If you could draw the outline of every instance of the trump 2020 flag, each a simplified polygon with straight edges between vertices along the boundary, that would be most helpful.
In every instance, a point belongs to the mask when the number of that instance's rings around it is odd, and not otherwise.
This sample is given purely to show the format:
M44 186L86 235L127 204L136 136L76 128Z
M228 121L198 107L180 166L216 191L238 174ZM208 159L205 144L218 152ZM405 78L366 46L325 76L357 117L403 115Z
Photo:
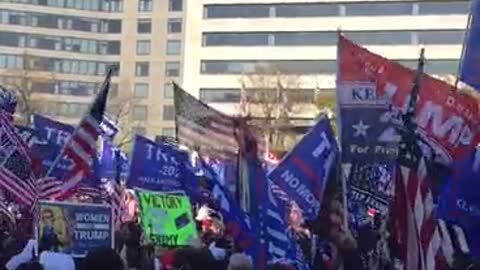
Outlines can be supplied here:
M478 91L480 91L480 33L480 1L476 0L472 0L470 15L471 16L469 28L466 33L467 36L465 40L464 49L463 59L461 61L460 80L473 87Z
M135 138L133 154L130 168L129 181L128 179L129 186L155 191L174 191L183 190L181 180L181 164L182 160L188 159L188 154L167 143L163 143L157 144L144 137L137 135Z
M314 127L303 138L269 175L272 182L281 188L304 212L307 219L315 219L319 211L325 186L330 169L334 161L338 149L329 120L323 116Z

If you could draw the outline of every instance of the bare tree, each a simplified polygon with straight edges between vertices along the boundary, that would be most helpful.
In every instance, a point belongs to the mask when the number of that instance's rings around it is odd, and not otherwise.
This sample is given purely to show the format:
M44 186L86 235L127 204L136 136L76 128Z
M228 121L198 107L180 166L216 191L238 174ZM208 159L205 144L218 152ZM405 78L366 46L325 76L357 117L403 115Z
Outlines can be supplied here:
M257 131L261 131L256 136L264 136L272 149L283 151L287 150L297 142L297 136L291 132L293 125L292 120L301 110L306 101L305 99L304 92L299 91L302 83L299 76L287 74L280 68L276 66L259 66L251 73L242 75L241 79L242 89L242 95L246 96L247 108L251 119L250 124L255 126ZM307 102L313 104L313 100Z
M18 101L16 112L18 124L30 125L32 114L40 112L47 108L48 104L45 99L38 95L39 91L38 87L44 86L48 83L50 83L50 87L54 85L55 79L55 74L52 72L45 71L48 63L42 59L24 52L17 61L21 64L14 68L10 68L0 72L0 84L16 94Z
M135 97L130 89L131 89L129 81L119 81L118 86L119 92L115 95L111 95L108 103L107 114L108 118L116 124L119 129L119 134L116 136L115 141L117 146L125 150L132 143L136 128L141 127L140 122L133 119L132 114L134 106L140 102L140 99Z

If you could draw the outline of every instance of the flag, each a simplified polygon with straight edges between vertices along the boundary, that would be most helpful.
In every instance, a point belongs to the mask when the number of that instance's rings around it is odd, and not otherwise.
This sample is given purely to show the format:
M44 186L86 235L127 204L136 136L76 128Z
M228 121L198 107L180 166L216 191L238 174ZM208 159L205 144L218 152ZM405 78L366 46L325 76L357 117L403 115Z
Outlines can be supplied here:
M17 134L8 116L4 111L0 111L0 186L6 191L12 194L18 201L27 205L32 206L37 198L37 191L36 180L33 173L32 166L32 162L27 145Z
M402 115L404 129L400 129L401 139L399 145L399 151L395 181L394 217L396 238L400 249L400 257L406 270L416 270L445 269L445 256L441 249L442 239L438 228L434 201L427 166L427 161L419 145L420 139L416 133L417 126L415 119L421 79L423 75L424 58L422 50L411 92L411 98L408 103L406 113Z
M96 157L96 147L97 139L100 133L100 123L102 122L107 100L113 69L111 68L108 72L101 88L89 111L84 117L69 139L59 157L58 160L64 156L70 158L74 164L73 168L66 177L59 196L64 196L71 192L84 178L92 175L94 160ZM51 169L57 164L53 164Z
M468 27L466 33L466 37L465 42L463 45L463 53L461 61L460 74L459 73L460 80L474 88L478 91L480 91L480 68L479 64L480 58L480 1L476 0L473 0L471 4L471 8L469 16Z
M101 133L104 137L109 139L112 140L118 132L119 130L118 126L111 120L108 117L104 116L102 122L100 123L100 127Z
M236 122L234 118L225 115L219 112L198 100L183 90L178 85L174 84L174 96L176 115L176 119L177 139L179 143L194 149L201 155L205 157L212 157L230 160L236 160L236 156L238 151L238 145L234 138L234 131L236 127Z
M58 180L54 177L44 177L37 180L37 183L39 191L39 198L42 200L48 200L51 198L57 197L60 193L61 191L61 187L63 183L61 180Z

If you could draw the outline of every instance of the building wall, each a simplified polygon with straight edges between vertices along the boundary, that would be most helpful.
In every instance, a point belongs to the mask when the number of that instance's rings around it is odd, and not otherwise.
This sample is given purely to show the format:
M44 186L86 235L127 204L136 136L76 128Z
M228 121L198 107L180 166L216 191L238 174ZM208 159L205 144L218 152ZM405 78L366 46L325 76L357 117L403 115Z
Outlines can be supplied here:
M19 58L43 57L44 72L33 71L23 72L29 76L39 76L51 82L36 85L37 96L47 104L47 113L64 122L76 124L92 100L95 89L103 81L106 68L110 63L120 64L119 74L112 80L118 87L118 91L113 91L111 95L119 100L135 99L122 104L127 107L132 120L124 121L125 127L130 126L138 127L137 132L141 133L145 132L151 137L165 133L171 133L174 125L173 120L164 120L164 106L172 106L173 100L166 83L174 80L181 82L182 77L181 68L178 76L166 76L166 62L177 62L180 69L183 58L184 9L183 0L155 1L131 0L12 0L0 2L0 76L8 76L18 73L23 64ZM150 41L150 52L146 54L137 54L137 40ZM180 40L180 49L173 55L167 54L167 40ZM141 34L137 31L139 20L151 20L151 32ZM136 65L139 61L149 64L148 76L136 76ZM169 23L172 19L180 22L180 32L172 33L168 32ZM148 93L135 91L136 84L148 84ZM172 5L177 6L180 1L182 8L172 11ZM63 81L82 82L69 84Z
M331 91L335 88L336 52L336 41L337 29L344 31L346 35L369 49L386 57L398 60L407 65L415 68L420 45L424 44L428 61L426 69L429 73L441 75L456 73L464 32L467 22L468 1L368 1L300 0L277 1L273 0L204 0L187 2L189 12L186 23L188 43L185 52L186 60L184 70L185 74L183 86L198 97L205 97L204 91L218 91L218 100L204 100L222 111L233 114L237 112L238 106L232 100L239 99L240 78L254 69L255 65L270 63L283 65L291 73L301 77L301 88ZM221 100L222 93L229 92L229 99Z

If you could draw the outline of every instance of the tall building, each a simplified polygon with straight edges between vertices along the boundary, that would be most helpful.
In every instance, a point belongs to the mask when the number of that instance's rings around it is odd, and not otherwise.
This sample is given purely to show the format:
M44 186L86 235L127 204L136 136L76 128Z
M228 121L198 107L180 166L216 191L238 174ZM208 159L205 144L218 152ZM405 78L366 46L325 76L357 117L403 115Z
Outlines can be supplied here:
M3 84L9 84L13 77L23 78L22 83L15 82L18 87L33 89L32 104L63 122L76 123L89 106L96 90L103 80L108 65L119 64L120 70L113 80L114 84L111 94L112 102L109 106L113 114L122 114L122 121L127 121L125 128L133 128L136 133L145 133L153 137L160 134L172 135L174 128L173 90L169 84L172 80L181 81L182 75L184 20L184 0L157 1L153 0L0 0L0 74Z
M456 74L469 10L470 1L456 0L419 1L379 0L240 0L201 0L187 2L186 36L185 59L183 86L206 102L225 112L233 114L237 113L240 96L241 82L240 78L257 71L258 67L279 66L284 74L300 77L301 95L313 96L315 89L321 89L325 93L334 94L333 90L335 86L337 30L341 29L349 38L377 53L415 68L419 53L419 45L425 45L427 59L426 72L437 75Z

